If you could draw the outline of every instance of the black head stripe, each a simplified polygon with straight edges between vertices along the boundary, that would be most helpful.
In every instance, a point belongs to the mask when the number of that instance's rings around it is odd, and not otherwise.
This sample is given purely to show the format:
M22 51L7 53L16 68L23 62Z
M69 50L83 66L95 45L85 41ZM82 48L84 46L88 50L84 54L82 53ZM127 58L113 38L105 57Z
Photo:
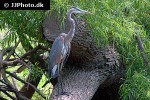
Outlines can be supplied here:
M76 9L76 7L74 6L70 7Z
M70 7L79 11L82 11L80 9L74 6Z

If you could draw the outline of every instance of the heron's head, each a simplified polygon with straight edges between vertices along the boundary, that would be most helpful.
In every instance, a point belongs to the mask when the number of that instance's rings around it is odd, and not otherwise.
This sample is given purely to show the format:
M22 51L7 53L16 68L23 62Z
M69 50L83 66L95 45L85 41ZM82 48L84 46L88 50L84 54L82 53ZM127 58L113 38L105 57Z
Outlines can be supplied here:
M74 6L72 7L71 8L72 12L75 13L76 13L89 14L93 14L89 12L81 9Z
M61 33L60 35L65 37L67 34L65 33Z

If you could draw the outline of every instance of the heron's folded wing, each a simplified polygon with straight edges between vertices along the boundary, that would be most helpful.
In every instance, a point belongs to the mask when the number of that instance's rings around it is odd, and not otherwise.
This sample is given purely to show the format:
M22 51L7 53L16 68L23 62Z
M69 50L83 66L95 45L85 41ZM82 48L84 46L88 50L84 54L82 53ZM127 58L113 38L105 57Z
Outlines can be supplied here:
M53 67L56 66L59 62L60 64L62 53L62 49L64 48L63 45L64 47L64 42L59 38L61 37L57 37L54 42L51 48L50 54L49 55L48 66L48 70L49 76L53 77L50 75L52 75L52 71L53 69L53 73L56 69ZM54 76L54 73L53 74Z

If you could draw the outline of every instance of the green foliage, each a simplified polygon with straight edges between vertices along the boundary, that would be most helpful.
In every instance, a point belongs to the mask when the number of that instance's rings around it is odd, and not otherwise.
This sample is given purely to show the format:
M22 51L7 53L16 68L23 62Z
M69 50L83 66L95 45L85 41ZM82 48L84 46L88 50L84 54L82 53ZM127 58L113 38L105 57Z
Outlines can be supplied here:
M33 77L31 80L34 80L42 76L43 72L43 70L37 66L39 65L37 64L36 64L32 66L32 72L31 70Z
M53 7L56 8L59 13L63 10L63 12L61 16L63 19L62 15L66 17L66 9L67 9L73 5L86 10L90 11L94 14L92 15L85 15L84 17L87 21L91 30L91 32L97 42L99 46L105 46L109 44L114 44L117 48L123 60L127 67L127 71L125 83L121 86L120 90L122 100L131 100L134 98L141 100L144 100L149 98L148 94L149 94L149 74L147 70L149 67L145 65L141 56L141 52L138 49L137 45L137 41L135 40L135 36L139 36L142 40L144 44L146 54L149 59L150 57L149 53L150 51L150 40L149 42L150 34L150 1L148 0L69 0L61 1L63 0L58 0L58 2L52 2ZM145 82L144 84L142 83Z
M70 8L70 5L68 3L70 2L68 0L53 0L53 1L51 1L51 8L50 8L51 10L46 12L50 12L51 15L53 11L56 11L57 12L58 18L61 24L62 28L64 28L64 21L66 19L66 13L68 9ZM49 14L49 13L48 14Z
M43 89L42 85L43 86L46 80L47 81L48 80L46 76L44 75L43 75L41 80L40 81L39 86L38 84L38 88L42 91L43 91L43 92L46 96L46 100L50 100L47 98L51 97L49 96L52 92L53 86L51 83L48 83ZM40 98L39 94L35 93L32 99L34 100L38 100L37 99L38 96L40 100L41 100L41 96Z
M135 38L136 34L139 38L140 36L144 44L146 55L150 60L150 40L149 42L150 36L150 0L51 0L51 10L46 12L42 11L0 11L0 29L5 31L5 36L0 42L2 45L2 47L8 47L12 45L21 38L23 44L28 45L29 42L33 47L40 43L43 44L47 44L43 40L40 27L42 23L43 17L45 13L50 12L50 14L54 11L56 11L59 17L62 26L64 26L64 21L66 17L67 10L72 6L76 6L82 9L84 9L93 13L93 15L83 15L85 16L80 15L80 17L84 17L87 21L91 30L91 34L95 39L99 46L105 46L109 44L114 44L117 48L127 68L126 80L125 80L120 89L121 99L126 100L137 99L142 100L146 100L150 98L150 80L149 82L150 76L148 72L147 73L148 66L145 65L141 56L141 53L139 52ZM40 73L42 73L40 69L36 69L32 72L36 72L35 76ZM20 53L22 52L17 52Z
M42 23L44 12L45 11L0 11L0 16L1 14L0 20L1 24L0 25L0 29L5 29L6 31L4 39L1 41L0 41L3 46L3 47L8 46L12 45L11 44L11 43L15 43L18 39L19 37L25 45L28 45L28 42L32 44L34 43L36 46L36 42L35 44L34 41L40 43L43 39L42 40L41 28L40 28Z
M0 39L0 45L1 49L4 48L11 47L15 45L18 41L19 39L21 40L21 44L19 44L19 45L15 51L19 56L25 53L26 49L27 50L25 46L30 46L34 47L38 45L38 44L47 45L46 41L43 39L42 32L42 23L43 17L45 14L45 12L43 11L31 11L27 10L29 11L0 11L0 36L2 36ZM38 67L38 63L34 63L36 64L32 64L32 72L34 77L31 79L33 80L38 77L38 76L43 74L43 71ZM26 80L26 79L30 72L27 68L21 73L17 74L20 78ZM18 68L17 66L11 69L7 69L11 72L12 72ZM19 89L21 86L22 88L22 83L20 82L18 82ZM2 97L5 97L4 93L3 95L2 93ZM11 78L8 79L11 81ZM38 97L40 97L39 94Z
M146 76L150 76L150 75L145 75L145 71L144 73L142 72L139 73L135 71L133 76L129 79L126 81L124 83L121 87L121 91L120 91L122 95L121 96L122 100L149 100L150 98L149 94L150 88L150 82L148 77Z

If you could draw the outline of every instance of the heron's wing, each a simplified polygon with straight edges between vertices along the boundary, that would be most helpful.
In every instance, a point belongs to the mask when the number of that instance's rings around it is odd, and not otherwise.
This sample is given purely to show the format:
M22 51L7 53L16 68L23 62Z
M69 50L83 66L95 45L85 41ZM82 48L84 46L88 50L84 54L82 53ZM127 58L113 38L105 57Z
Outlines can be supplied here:
M57 37L54 42L51 48L50 54L49 55L48 66L48 70L49 76L53 77L53 75L54 77L56 73L57 75L57 70L59 66L56 64L60 63L62 54L62 50L64 47L64 43L61 39L60 37Z
M67 52L65 58L63 62L63 68L66 63L68 59L70 53L70 49L71 49L70 43L66 45L65 46L67 50Z

